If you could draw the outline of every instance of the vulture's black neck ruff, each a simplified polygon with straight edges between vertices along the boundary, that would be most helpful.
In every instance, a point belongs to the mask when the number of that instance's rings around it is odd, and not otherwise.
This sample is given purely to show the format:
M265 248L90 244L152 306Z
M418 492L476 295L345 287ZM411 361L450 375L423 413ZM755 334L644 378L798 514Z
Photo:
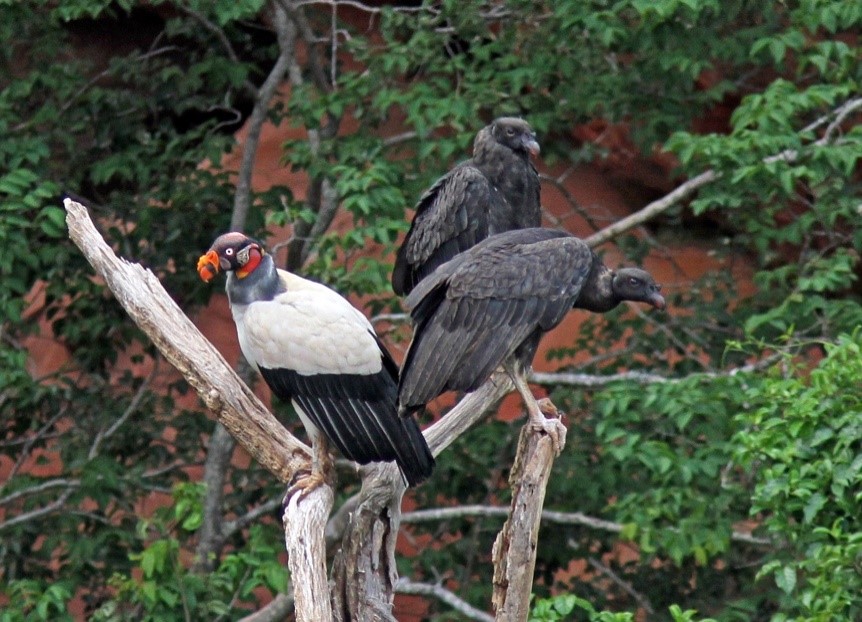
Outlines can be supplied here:
M615 308L621 301L614 291L613 284L614 272L605 266L597 256L593 254L592 266L579 295L572 308L582 309L594 312L603 313Z

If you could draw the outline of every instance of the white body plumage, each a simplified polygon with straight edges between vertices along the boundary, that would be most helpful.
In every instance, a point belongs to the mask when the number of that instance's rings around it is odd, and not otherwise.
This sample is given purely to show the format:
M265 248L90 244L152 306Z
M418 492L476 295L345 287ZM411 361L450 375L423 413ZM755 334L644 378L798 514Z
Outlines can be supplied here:
M278 274L285 290L270 300L259 300L249 304L233 303L231 309L236 326L241 349L250 364L270 369L290 369L302 375L327 374L376 374L382 369L381 352L368 319L336 292L325 286L279 269Z

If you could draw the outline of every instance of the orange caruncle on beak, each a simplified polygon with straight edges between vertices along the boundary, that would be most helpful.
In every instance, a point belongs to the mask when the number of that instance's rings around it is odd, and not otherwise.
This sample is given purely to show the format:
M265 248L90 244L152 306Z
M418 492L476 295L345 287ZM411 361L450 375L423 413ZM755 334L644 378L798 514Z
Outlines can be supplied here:
M215 250L209 250L208 252L200 257L197 264L197 268L200 278L205 282L209 282L219 271L219 260L218 255Z

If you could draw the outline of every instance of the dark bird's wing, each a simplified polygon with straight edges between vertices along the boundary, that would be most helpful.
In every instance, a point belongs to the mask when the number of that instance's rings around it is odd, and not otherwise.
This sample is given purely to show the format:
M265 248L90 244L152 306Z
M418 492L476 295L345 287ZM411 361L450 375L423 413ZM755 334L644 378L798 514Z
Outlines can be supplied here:
M488 212L490 203L495 199L495 192L484 175L468 161L458 166L438 180L419 200L411 227L397 255L392 277L393 290L400 296L410 292L414 286L439 266L488 236L489 227Z
M397 368L392 362L375 375L325 374L303 375L288 369L261 369L262 376L279 399L289 400L349 459L361 464L377 461L396 461L409 485L413 486L427 479L433 470L434 461L415 418L397 417L395 404L397 393L396 378Z
M375 335L369 321L346 300L330 289L288 273L280 273L285 290L271 300L259 300L235 312L240 344L247 359L258 368L275 395L283 401L291 401L311 434L319 430L348 458L362 464L374 461L396 461L411 486L426 479L433 469L434 460L416 421L399 417L397 411L397 366Z
M524 229L493 236L443 266L417 286L406 300L415 324L413 340L408 350L399 381L399 410L403 413L415 410L446 390L472 391L479 387L502 362L525 342L556 326L571 308L592 267L593 254L584 242L565 233L544 229ZM532 349L527 354L532 359Z

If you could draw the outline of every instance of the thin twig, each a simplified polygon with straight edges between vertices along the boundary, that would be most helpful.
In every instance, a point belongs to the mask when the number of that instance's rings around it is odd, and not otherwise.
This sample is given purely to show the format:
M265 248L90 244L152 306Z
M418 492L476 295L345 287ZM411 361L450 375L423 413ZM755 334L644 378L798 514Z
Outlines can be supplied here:
M0 522L0 532L16 525L30 521L52 513L61 509L77 487L69 487L54 501L47 505L15 516L3 522Z
M92 443L88 455L88 460L92 460L97 456L103 441L109 438L128 420L130 416L136 412L146 393L153 379L158 374L160 356L153 357L153 368L150 373L143 381L126 409L121 416L114 421L108 428L99 431Z
M459 506L428 509L402 513L402 523L413 523L437 521L468 517L506 517L509 510L505 507L476 505ZM542 510L542 521L556 524L581 526L613 533L622 533L627 526L620 523L597 518L578 512L567 512L548 510ZM744 532L732 531L731 536L731 541L760 546L771 546L775 543L767 538L761 538Z
M0 499L0 506L5 506L16 500L56 488L76 488L80 486L80 480L74 479L57 478L45 481L30 487L18 490Z
M654 609L650 602L645 596L634 589L631 584L620 577L609 567L597 559L591 557L587 559L590 565L601 573L609 578L624 591L637 601L639 606L646 611L650 615L654 614Z
M403 324L410 321L410 315L406 313L383 313L371 317L369 321L373 324L384 322Z
M570 168L558 177L553 177L544 173L539 175L540 180L551 183L563 196L565 200L577 214L581 216L591 228L595 231L599 230L599 225L594 221L592 217L580 204L565 185L565 181L572 169Z
M440 584L433 584L417 582L401 577L395 585L396 593L427 596L431 596L445 603L467 619L482 622L494 622L495 617L474 607Z
M530 382L542 385L560 385L580 387L598 387L622 381L641 384L676 384L685 382L695 379L706 379L727 378L742 374L759 371L773 364L783 356L779 353L768 356L756 362L727 370L714 372L709 371L697 372L681 377L669 377L646 372L631 371L605 375L588 374L569 372L532 372L529 378Z
M282 506L282 499L274 498L257 506L236 519L224 522L221 531L221 537L225 540L236 532L242 529L253 522L260 517L273 512Z
M722 174L712 169L708 170L685 182L660 199L652 202L637 212L590 236L585 241L589 246L595 247L651 219L677 204L691 195L697 190L720 178ZM810 132L834 117L823 136L812 144L816 146L824 146L830 142L838 126L852 113L862 107L862 98L856 98L845 103L828 114L819 118L801 130L801 135ZM789 149L763 159L764 163L779 161L793 162L799 157L799 150Z
M181 2L179 9L194 19L217 38L231 61L237 63L241 62L229 39L223 29L219 26L200 13L182 5ZM245 79L242 84L247 93L252 97L256 99L259 95L257 87L249 80Z

